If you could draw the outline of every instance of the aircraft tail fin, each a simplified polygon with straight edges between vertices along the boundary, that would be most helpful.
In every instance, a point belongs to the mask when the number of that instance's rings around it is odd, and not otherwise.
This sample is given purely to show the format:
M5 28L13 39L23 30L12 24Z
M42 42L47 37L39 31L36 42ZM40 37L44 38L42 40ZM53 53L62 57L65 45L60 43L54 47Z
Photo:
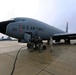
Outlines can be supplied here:
M66 33L68 33L68 21L66 24Z

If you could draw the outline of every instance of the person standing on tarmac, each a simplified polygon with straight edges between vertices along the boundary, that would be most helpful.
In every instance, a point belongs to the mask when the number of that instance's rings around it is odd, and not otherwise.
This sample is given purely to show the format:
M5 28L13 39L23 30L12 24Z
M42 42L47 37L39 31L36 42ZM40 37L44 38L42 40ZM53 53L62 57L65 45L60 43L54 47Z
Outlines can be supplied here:
M31 48L30 52L34 51L34 44L35 38L33 37L31 37L30 42L31 43L31 47L29 48Z
M51 50L50 51L54 50L53 49L53 40L50 36L50 44Z
M38 45L38 38L36 36L34 39L35 48L33 49L37 50L38 48L37 43Z
M42 46L42 41L41 37L38 37L38 40L39 52L41 52Z

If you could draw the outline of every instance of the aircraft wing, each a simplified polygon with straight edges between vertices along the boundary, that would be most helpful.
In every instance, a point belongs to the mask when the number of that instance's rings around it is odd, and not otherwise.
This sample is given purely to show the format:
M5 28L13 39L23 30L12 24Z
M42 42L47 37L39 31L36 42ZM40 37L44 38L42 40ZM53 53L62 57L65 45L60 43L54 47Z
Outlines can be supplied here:
M53 37L54 41L56 39L76 39L76 33L61 33L59 34L54 34Z

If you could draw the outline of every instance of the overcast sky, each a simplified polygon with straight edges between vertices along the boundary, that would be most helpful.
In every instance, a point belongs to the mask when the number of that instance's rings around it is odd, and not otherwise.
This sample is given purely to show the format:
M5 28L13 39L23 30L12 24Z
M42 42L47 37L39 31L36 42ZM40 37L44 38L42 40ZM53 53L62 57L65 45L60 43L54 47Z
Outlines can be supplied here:
M66 23L67 21L69 25L69 32L76 32L76 0L0 0L0 21L7 20L11 18L20 17L27 17L36 19L44 22L48 24L52 25L65 31Z

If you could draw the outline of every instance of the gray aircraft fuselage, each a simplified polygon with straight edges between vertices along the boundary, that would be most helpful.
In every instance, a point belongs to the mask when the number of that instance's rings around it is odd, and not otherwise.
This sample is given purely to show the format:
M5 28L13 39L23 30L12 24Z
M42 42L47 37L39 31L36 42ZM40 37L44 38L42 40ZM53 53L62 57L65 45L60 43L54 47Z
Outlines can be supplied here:
M43 40L47 40L55 34L65 33L65 32L59 29L47 24L37 20L28 18L16 18L12 20L8 20L10 21L7 23L6 22L4 23L8 25L4 26L6 25L3 26L7 28L3 29L5 30L5 32L1 31L0 32L2 32L7 35L18 39L24 39L24 34L26 33L33 36L40 36ZM0 26L2 23L4 22L0 23ZM1 27L0 28L2 31ZM26 36L25 38L27 38Z

